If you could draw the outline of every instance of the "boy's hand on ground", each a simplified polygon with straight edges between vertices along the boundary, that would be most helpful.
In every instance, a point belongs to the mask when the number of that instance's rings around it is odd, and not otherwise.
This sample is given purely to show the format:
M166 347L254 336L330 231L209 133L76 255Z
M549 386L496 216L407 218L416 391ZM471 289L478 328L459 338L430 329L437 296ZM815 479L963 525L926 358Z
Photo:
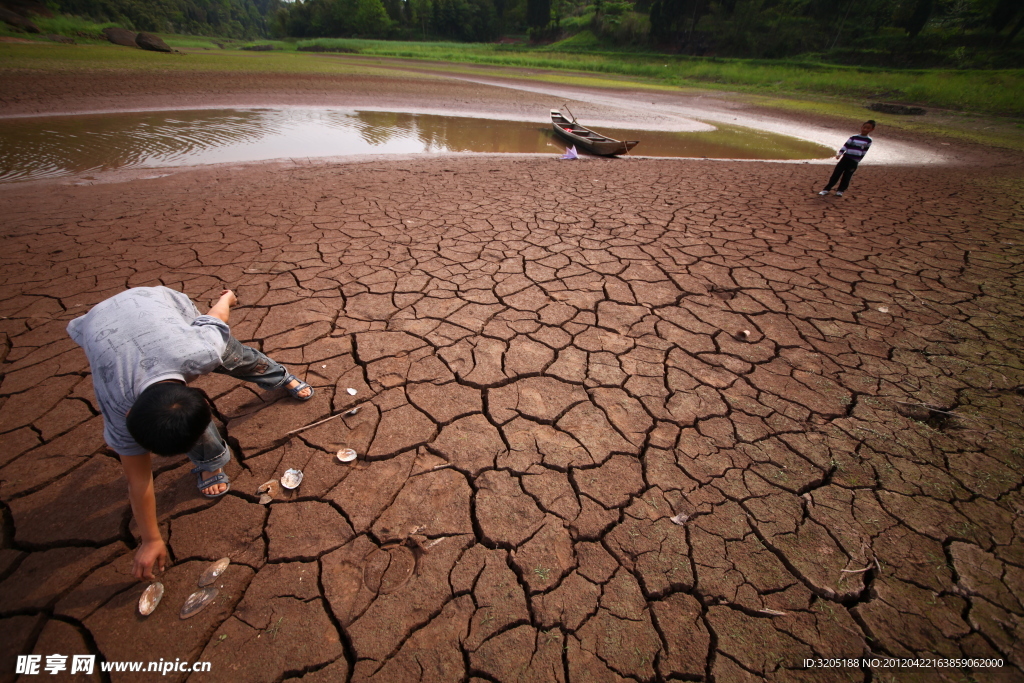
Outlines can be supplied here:
M221 300L224 300L227 296L227 305L230 307L237 305L238 301L237 297L232 290L227 289L222 291Z
M161 572L165 570L169 556L162 538L154 541L143 541L135 554L131 573L139 580L155 580L154 569Z

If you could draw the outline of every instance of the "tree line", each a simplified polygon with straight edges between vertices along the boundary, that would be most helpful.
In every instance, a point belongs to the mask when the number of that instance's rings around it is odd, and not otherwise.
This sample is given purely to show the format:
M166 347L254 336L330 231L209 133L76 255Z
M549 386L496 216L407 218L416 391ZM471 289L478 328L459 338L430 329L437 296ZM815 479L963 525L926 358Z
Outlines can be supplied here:
M275 37L341 37L352 36L423 40L437 38L468 42L486 42L496 40L503 32L521 30L521 23L516 18L515 1L522 5L526 0L298 0L279 6L270 22L270 30Z
M1020 0L652 0L649 11L650 29L647 39L653 44L693 53L712 51L731 55L771 58L857 47L891 52L895 49L1010 47L1024 28L1024 3Z
M527 34L536 41L551 41L587 30L601 43L699 55L779 58L811 53L828 53L841 58L845 51L855 53L853 61L889 64L900 59L953 60L952 66L966 66L972 53L1004 54L1003 62L987 66L1024 66L1018 39L1024 28L1024 2L1020 0L297 0L278 6L268 25L277 37L360 36L405 39L439 38L462 41L491 41L503 35ZM908 63L902 66L932 65Z
M581 50L612 45L696 55L777 58L811 54L826 55L839 62L847 55L852 63L906 66L933 66L936 59L948 66L1023 66L1024 62L1021 34L1024 29L1024 0L293 0L48 0L59 11L118 23L139 30L247 38L263 37L284 38L351 37L415 40L493 41L510 34L546 43L575 35L591 36L591 42L575 41ZM978 64L977 54L988 54L991 63Z

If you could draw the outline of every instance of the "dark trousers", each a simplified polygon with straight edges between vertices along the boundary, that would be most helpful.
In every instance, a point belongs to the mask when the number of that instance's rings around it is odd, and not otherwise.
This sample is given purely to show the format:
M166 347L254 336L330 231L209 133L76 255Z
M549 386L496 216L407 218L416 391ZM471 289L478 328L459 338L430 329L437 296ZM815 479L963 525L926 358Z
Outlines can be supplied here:
M838 192L845 192L849 185L852 177L858 166L858 161L845 154L837 164L824 190L831 190L837 181L839 181Z

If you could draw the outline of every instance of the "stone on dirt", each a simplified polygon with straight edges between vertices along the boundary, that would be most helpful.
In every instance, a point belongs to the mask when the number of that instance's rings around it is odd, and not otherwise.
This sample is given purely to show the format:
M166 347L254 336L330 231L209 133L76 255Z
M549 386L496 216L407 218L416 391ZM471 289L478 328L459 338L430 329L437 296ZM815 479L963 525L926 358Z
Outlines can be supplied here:
M105 27L101 32L107 39L110 42L116 45L131 47L138 47L135 41L136 37L135 32L118 27Z
M135 44L139 47L145 50L161 52L173 52L172 48L165 43L162 39L152 34L145 32L139 32L135 38Z

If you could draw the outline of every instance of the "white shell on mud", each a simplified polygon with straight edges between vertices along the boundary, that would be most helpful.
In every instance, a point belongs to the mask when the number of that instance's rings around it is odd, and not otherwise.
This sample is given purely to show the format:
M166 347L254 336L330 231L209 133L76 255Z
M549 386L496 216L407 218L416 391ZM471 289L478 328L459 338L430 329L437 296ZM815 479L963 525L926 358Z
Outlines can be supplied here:
M267 493L263 493L260 497L258 502L262 505L268 505L274 499L271 495Z
M689 515L684 514L680 513L670 518L670 521L675 524L681 526L685 524L689 517Z
M297 469L288 469L281 478L280 482L283 487L289 489L294 489L298 487L302 481L303 477L302 471Z
M180 611L179 615L181 619L188 619L203 610L217 595L219 591L214 587L205 587L191 594L186 600Z
M344 414L347 416L352 416L356 415L359 411L359 407L355 407Z
M200 577L198 582L198 586L203 587L210 585L227 569L230 564L229 558L225 557L210 565L203 573Z
M164 587L162 583L158 582L154 582L146 588L139 599L138 608L139 613L143 616L147 616L155 610L162 598L164 593Z
M336 456L339 461L344 463L354 461L358 456L357 452L350 448L343 448L337 452Z
M349 395L353 395L353 396L357 394L357 390L353 388L349 388L346 390Z
M884 306L878 306L877 310L880 312L884 313L888 313L889 311L888 307Z

